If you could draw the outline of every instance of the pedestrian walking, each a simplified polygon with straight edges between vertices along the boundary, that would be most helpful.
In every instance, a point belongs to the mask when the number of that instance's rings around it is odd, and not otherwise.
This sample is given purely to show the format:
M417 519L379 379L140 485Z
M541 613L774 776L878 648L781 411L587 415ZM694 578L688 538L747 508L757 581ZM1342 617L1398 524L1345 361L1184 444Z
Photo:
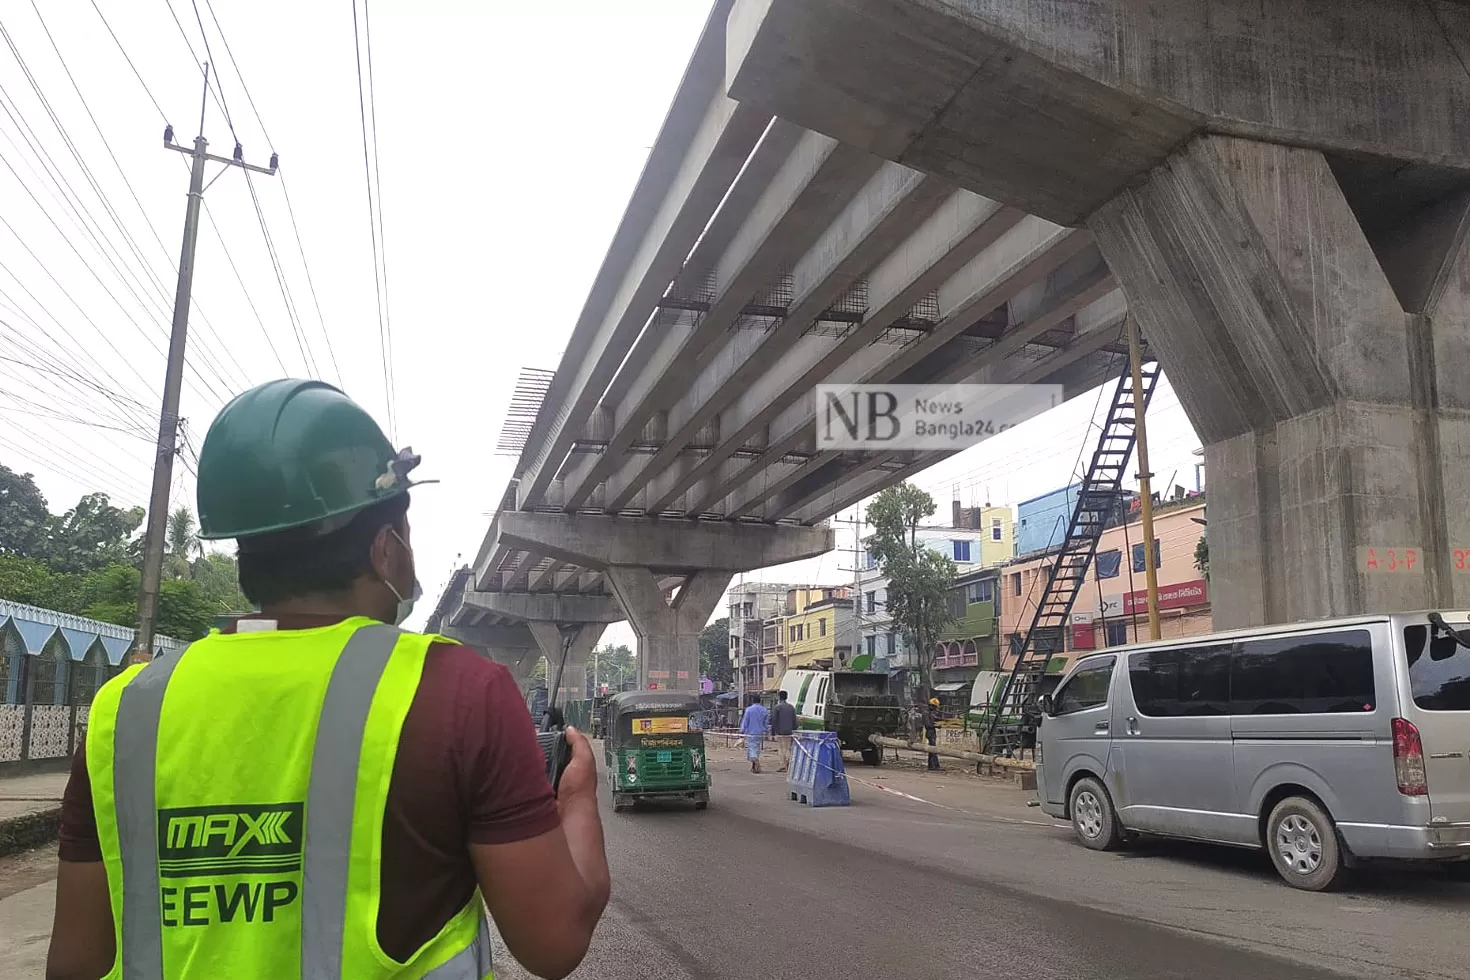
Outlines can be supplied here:
M76 752L62 807L55 913L46 976L55 980L124 975L149 980L239 977L480 980L493 974L487 909L514 956L537 977L564 977L580 964L610 894L610 881L597 802L598 771L586 736L568 728L571 759L554 793L532 721L509 670L450 640L399 630L419 594L407 515L417 456L395 451L371 417L336 388L315 381L281 380L233 398L211 425L199 453L197 503L201 539L237 539L239 586L258 610L175 653L127 669L95 694L86 741Z
M744 712L740 728L741 733L746 736L746 753L753 773L760 773L760 755L765 735L770 731L770 721L769 712L761 702L758 695L751 695L751 702Z
M937 746L937 717L941 702L936 698L931 698L928 703L921 707L921 719L928 746ZM927 753L927 770L932 771L939 771L940 767L937 754Z
M781 690L778 696L778 702L772 714L772 733L776 740L781 764L778 772L788 772L791 754L791 737L796 730L797 718L795 707L789 702L787 691Z

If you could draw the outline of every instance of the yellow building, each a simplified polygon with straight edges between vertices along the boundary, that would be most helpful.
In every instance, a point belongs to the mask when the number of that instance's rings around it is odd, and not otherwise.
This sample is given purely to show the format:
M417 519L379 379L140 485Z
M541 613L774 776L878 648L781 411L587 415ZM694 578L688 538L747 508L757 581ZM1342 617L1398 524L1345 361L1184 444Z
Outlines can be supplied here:
M957 552L951 557L962 564L990 567L1010 562L1015 556L1013 512L1009 506L991 506L963 507L955 500L952 504L952 528L980 533L968 540L978 540L978 549L964 544L969 553L962 555Z
M781 637L785 648L784 669L843 667L851 659L853 638L852 633L852 603L846 588L795 588L788 593L788 614L780 620Z

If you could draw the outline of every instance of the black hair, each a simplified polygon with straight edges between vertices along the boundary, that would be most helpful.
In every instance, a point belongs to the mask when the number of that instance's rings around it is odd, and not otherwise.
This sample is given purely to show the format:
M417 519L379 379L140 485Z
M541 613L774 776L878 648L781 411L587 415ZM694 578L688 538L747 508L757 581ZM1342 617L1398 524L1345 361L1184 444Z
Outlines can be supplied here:
M307 529L289 531L241 542L238 555L239 586L247 599L260 606L316 594L338 594L348 591L360 577L372 573L371 550L378 533L384 526L391 526L403 533L409 502L409 495L401 493L385 501L373 504L357 513L346 525L325 535L315 536Z
M787 691L781 690L778 695L780 701L788 701L788 695Z

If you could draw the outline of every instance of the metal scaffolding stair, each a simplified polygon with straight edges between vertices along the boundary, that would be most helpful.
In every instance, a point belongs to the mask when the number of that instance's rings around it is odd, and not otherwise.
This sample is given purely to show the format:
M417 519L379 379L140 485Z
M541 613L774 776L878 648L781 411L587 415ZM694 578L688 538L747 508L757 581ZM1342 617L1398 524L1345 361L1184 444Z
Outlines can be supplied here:
M1122 500L1125 472L1136 443L1135 405L1138 401L1131 374L1126 371L1120 379L1088 469L1080 487L1068 528L1017 656L989 724L984 751L990 754L1011 755L1020 747L1023 708L1036 691L1053 656L1063 651L1069 615L1094 559L1101 534ZM1142 404L1146 411L1161 371L1158 361L1147 356L1141 368Z

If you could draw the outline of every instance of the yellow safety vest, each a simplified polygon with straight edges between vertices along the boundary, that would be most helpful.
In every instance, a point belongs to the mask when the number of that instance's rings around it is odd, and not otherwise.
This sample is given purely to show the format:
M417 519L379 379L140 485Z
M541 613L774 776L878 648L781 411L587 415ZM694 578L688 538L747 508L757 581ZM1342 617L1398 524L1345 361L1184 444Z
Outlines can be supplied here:
M480 980L492 976L490 938L480 893L405 963L390 958L377 942L381 840L387 794L400 734L431 644L443 638L413 634L359 616L322 629L210 635L184 650L129 669L97 692L88 722L87 759L117 938L118 956L108 980L183 980L236 977L287 980Z

